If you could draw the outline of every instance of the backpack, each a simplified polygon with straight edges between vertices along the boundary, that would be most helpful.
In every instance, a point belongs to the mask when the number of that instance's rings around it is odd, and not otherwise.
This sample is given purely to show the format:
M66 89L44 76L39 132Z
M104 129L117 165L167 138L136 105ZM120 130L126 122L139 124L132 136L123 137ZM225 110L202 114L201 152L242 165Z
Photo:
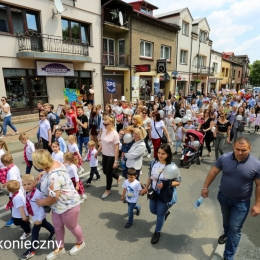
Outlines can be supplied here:
M60 118L57 113L52 113L55 115L56 119L56 124L54 125L58 125L60 122Z

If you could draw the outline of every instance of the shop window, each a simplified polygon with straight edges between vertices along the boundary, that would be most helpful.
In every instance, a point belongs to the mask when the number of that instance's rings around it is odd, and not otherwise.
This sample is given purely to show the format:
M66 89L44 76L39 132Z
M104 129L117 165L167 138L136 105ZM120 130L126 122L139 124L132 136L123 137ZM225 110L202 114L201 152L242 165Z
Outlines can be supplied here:
M7 5L4 5L0 4L0 31L8 33L13 34L23 33L27 31L31 31L40 32L40 27L37 21L38 21L38 13L33 13L32 11Z
M32 109L37 106L37 101L41 99L44 103L48 101L47 89L46 84L45 77L40 77L36 76L35 70L11 69L3 69L3 72L5 84L7 100L11 107L17 109L26 108L30 107Z
M79 42L87 44L90 44L90 26L91 25L78 22L65 19L62 19L62 37L65 39L71 39L72 41Z
M141 57L152 58L153 56L153 43L144 41L141 41L140 44L140 55Z
M150 96L153 90L152 85L152 78L148 77L140 77L139 84L140 94L139 92L140 96L140 100L150 101Z

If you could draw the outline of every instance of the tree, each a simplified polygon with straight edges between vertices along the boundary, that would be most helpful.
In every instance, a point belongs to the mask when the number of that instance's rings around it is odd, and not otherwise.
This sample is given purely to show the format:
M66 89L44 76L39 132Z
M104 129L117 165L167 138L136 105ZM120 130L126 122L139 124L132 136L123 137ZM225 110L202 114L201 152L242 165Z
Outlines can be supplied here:
M260 86L260 60L256 60L252 65L250 69L250 75L249 79L250 85L256 86Z

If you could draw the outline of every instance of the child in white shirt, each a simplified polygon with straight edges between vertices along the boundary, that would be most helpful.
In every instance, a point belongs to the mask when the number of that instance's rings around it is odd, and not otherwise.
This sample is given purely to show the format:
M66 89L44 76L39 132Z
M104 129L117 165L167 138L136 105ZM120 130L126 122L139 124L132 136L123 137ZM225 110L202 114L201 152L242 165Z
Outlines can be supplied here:
M68 171L70 177L72 182L73 182L75 188L78 192L81 197L81 202L85 202L84 201L87 197L84 193L84 187L81 180L79 180L79 177L77 171L77 158L72 154L74 153L67 152L65 153L64 154L64 162Z
M183 129L182 122L180 122L177 124L177 128L173 131L175 131L175 141L176 139L175 146L175 152L173 153L174 155L177 154L178 148L179 146L182 147L183 131Z
M88 186L90 185L93 178L94 174L96 175L96 181L99 181L100 179L100 175L97 169L98 164L98 160L95 156L95 155L97 152L97 150L95 148L95 142L92 140L88 142L88 152L86 156L83 160L84 161L89 161L90 163L91 172L90 170L90 176L86 182L84 183Z
M60 151L59 143L60 142L57 141L53 142L51 146L52 150L53 151L51 156L52 156L53 159L60 162L61 163L63 163L63 153L64 152Z
M26 169L25 173L28 174L30 174L32 166L33 166L32 159L32 154L35 150L34 144L28 139L28 137L26 133L22 133L19 137L19 139L21 142L21 143L25 145L24 148L24 159L26 163Z
M20 188L20 184L19 181L15 180L11 180L6 183L7 190L13 195L10 198L9 202L7 203L6 208L8 210L11 208L13 222L16 226L20 226L23 230L24 232L22 236L19 239L24 240L31 236L31 230L30 223L27 210L26 209L26 202L25 198L24 193Z
M125 228L129 228L132 226L133 222L133 210L136 209L136 215L139 216L140 214L141 206L137 204L139 194L142 189L140 182L135 178L137 177L136 170L133 168L129 168L127 174L127 178L124 182L122 186L123 190L121 198L121 202L122 201L126 200L128 204L128 221L125 226Z
M32 216L32 219L34 223L34 225L32 229L32 234L31 247L19 258L22 259L28 259L34 256L39 242L39 234L41 227L44 227L50 233L48 238L46 239L48 240L52 240L55 233L54 227L46 220L46 214L43 206L39 206L36 201L38 199L43 199L44 197L42 193L37 189L35 188L36 182L34 179L34 176L30 174L27 174L23 176L22 181L23 186L26 193L26 207L28 214Z

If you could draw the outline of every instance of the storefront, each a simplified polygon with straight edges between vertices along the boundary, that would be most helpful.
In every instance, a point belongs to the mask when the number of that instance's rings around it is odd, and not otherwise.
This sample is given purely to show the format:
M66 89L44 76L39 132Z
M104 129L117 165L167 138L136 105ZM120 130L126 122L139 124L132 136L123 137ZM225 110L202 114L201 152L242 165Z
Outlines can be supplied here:
M175 95L178 95L180 90L183 94L183 95L187 95L189 90L187 89L188 79L188 75L184 75L178 74L177 77L177 83L175 91Z

